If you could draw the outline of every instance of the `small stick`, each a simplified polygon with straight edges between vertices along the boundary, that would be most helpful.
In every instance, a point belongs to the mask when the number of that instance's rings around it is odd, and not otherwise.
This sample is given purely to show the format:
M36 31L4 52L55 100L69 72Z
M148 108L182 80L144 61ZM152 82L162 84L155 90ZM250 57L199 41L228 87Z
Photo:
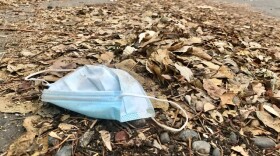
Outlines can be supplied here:
M0 60L0 64L2 60L3 59L6 52L3 52L1 57Z
M73 135L68 135L63 141L51 149L49 150L52 151L58 148L72 136Z
M190 138L188 139L188 143L189 147L188 145L189 151L189 155L191 156L192 154L192 147L191 142L192 144L192 139Z

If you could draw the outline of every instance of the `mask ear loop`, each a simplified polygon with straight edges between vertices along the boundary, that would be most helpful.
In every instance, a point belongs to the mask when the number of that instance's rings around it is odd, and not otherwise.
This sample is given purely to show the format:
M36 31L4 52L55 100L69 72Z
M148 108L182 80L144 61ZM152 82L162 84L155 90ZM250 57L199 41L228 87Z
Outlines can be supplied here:
M120 96L130 96L139 97L152 99L163 102L167 102L171 104L172 106L177 108L181 110L183 113L186 119L186 120L182 127L181 127L177 129L178 128L173 128L166 125L162 124L159 122L154 118L151 119L159 126L169 131L174 132L179 132L181 131L187 126L188 122L188 116L186 110L185 110L178 104L172 101L161 99L156 98L151 96L147 96L134 94L123 94Z
M50 86L50 83L43 79L33 78L31 77L35 77L33 76L38 75L42 73L51 72L66 72L73 71L76 69L47 69L49 70L45 70L34 73L31 74L26 77L25 78L26 81L40 81L44 83L44 85L49 86Z

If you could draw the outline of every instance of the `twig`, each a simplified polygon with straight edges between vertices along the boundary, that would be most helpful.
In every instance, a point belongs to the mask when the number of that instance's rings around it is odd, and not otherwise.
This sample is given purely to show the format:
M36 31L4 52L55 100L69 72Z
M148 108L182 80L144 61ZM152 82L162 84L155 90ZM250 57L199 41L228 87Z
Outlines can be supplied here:
M272 150L268 153L266 153L266 155L270 155L274 153L275 153L276 150L280 149L280 145L277 146L271 149Z
M72 136L73 135L68 135L63 141L51 149L49 150L52 151L58 148Z
M56 31L51 31L37 30L33 30L23 29L9 28L0 28L0 30L5 31L14 31L29 32L37 32L50 33L57 34L68 35L73 36L73 34L64 32Z
M189 155L191 156L192 154L192 145L191 142L192 144L192 139L190 138L189 137L188 141Z
M93 120L92 125L91 123L90 129L92 129L94 127L98 120Z
M1 57L0 60L0 64L2 60L3 59L6 52L3 52Z
M173 127L176 121L178 116L179 110L177 110L175 114L175 117L173 121L172 125Z

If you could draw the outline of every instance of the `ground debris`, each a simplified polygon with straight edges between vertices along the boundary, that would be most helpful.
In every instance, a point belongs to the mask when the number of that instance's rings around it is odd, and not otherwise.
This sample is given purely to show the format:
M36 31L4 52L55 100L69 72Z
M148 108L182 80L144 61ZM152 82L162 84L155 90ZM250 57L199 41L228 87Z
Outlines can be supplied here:
M8 155L60 155L64 153L78 155L190 155L194 154L233 155L263 155L267 153L274 155L279 155L280 109L280 63L280 22L275 19L268 18L257 13L253 13L242 7L236 7L204 0L175 0L171 1L159 0L151 1L145 0L139 1L121 0L115 3L96 5L85 5L39 8L46 1L40 0L31 2L10 0L0 1L0 113L6 113L21 114L24 120L22 126L27 130L20 137L10 144L9 148L0 150ZM39 82L32 83L24 81L24 77L32 73L47 69L74 69L87 64L101 64L125 70L138 80L149 95L164 99L175 101L188 112L189 122L185 129L178 133L167 132L160 128L150 119L145 119L122 123L104 120L95 120L49 104L40 103L40 94L45 86ZM169 103L152 101L156 111L156 119L160 122L172 127L179 128L186 121L182 112L171 107ZM42 74L37 78L43 78L51 83L68 74L66 73L51 72ZM4 123L0 128L0 135L13 135L6 132Z

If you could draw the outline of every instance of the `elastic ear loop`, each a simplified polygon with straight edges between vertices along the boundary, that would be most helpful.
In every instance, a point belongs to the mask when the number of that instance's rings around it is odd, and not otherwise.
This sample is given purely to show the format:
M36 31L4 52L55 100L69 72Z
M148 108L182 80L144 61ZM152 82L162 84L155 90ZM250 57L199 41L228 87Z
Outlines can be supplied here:
M172 106L177 108L181 110L185 116L186 120L182 127L178 129L177 128L173 128L166 125L162 124L157 121L156 120L156 119L152 117L152 120L159 126L169 131L174 132L179 132L185 128L187 126L188 122L188 116L186 111L178 104L172 101L161 99L156 98L151 96L140 95L134 94L125 94L127 93L120 95L122 96L131 96L145 98L153 99L159 101L163 102L167 102L171 104Z
M42 73L51 72L67 72L76 70L74 69L47 69L49 70L45 70L34 73L31 74L26 77L25 78L26 81L39 81L44 82L46 86L50 86L50 83L43 79L32 78L33 76L38 75Z

